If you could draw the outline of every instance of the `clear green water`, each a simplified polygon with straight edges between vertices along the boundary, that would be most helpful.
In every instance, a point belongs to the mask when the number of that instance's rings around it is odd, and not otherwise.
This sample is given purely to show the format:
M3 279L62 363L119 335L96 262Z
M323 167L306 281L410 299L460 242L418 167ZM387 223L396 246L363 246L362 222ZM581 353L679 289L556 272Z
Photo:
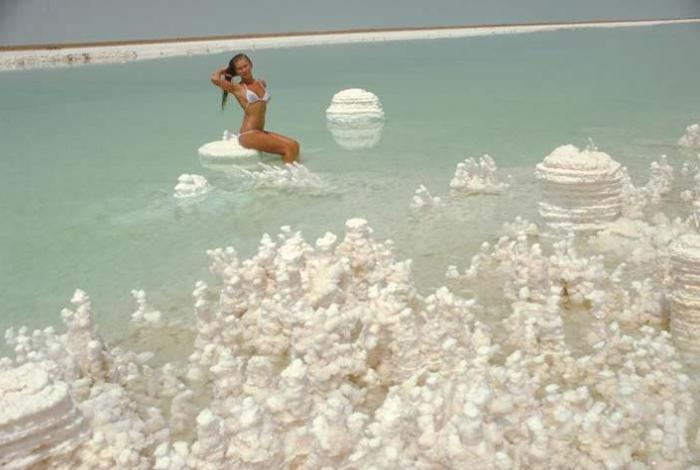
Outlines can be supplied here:
M632 29L575 31L508 36L252 51L256 75L267 79L273 98L268 109L268 129L295 137L302 143L303 164L334 188L329 192L249 190L237 178L200 166L197 147L240 125L241 111L232 105L223 115L218 110L219 95L207 78L213 69L229 60L223 55L62 69L0 73L0 331L10 326L55 324L77 286L89 293L102 332L110 339L122 335L134 306L129 290L145 288L152 304L175 319L191 316L191 294L195 281L207 277L206 249L232 244L244 257L252 254L263 232L276 233L280 225L291 225L311 240L327 231L342 232L345 219L359 215L368 219L377 237L394 239L399 257L414 259L415 278L422 289L439 286L447 264L464 265L482 241L494 239L502 223L520 214L533 219L538 193L531 169L557 146L570 142L583 147L591 136L599 147L629 167L633 176L643 173L651 161L666 153L675 167L690 156L680 154L674 145L687 124L700 121L700 55L700 25ZM338 146L326 128L324 111L334 93L350 86L368 89L380 97L388 119L379 145L369 150L347 151ZM447 199L449 182L459 161L489 153L504 171L512 175L512 188L502 196L479 196L454 200L447 210L420 219L408 207L419 183ZM216 188L203 201L182 205L172 198L173 187L182 172L205 175Z

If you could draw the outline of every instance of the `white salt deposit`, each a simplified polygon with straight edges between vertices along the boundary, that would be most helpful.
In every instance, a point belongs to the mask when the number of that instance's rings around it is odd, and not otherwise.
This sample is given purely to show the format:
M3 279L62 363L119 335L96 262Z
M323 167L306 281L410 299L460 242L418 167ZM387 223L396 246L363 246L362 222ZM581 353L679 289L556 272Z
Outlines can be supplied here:
M694 352L700 352L700 235L693 233L684 235L673 244L671 253L672 291L669 296L671 308L671 319L670 326L674 339L680 348Z
M190 174L183 174L178 177L178 182L174 189L174 197L181 199L190 198L200 196L209 192L211 188L206 179L206 178L200 175Z
M260 156L260 152L256 150L246 148L240 145L237 134L225 130L222 139L222 140L210 142L201 146L198 150L199 156L203 159L213 162L221 162L236 161L243 159L251 158Z
M87 437L88 429L82 414L75 405L69 391L69 386L65 382L52 380L40 363L27 363L20 366L0 371L0 441L0 467L7 469L28 468L44 460L61 457L78 447ZM52 364L49 368L56 366Z
M623 173L622 166L607 154L590 148L580 150L572 145L565 145L557 148L540 163L536 165L535 176L539 181L543 199L539 204L539 213L546 225L552 230L593 230L602 228L608 223L620 216L622 209Z
M553 31L571 29L636 27L668 24L683 24L700 22L698 19L682 19L678 20L659 20L563 23L502 26L482 26L413 30L332 33L303 35L201 40L145 44L127 44L123 45L6 51L0 51L0 70L19 70L28 68L65 66L153 59L167 57L212 54L233 51L302 46L406 40L468 37Z
M326 117L328 122L338 125L349 125L384 120L385 116L381 103L376 95L368 91L357 88L353 88L340 91L333 96L330 104L326 111Z
M197 282L193 292L193 342L173 345L167 363L150 351L135 352L105 344L94 325L90 298L78 289L62 315L66 331L13 329L4 335L15 357L0 359L0 463L6 467L176 469L221 468L380 468L689 468L696 461L697 409L679 352L700 352L700 237L686 220L641 210L638 218L607 219L609 205L621 212L624 170L605 153L562 146L536 168L542 184L557 185L554 196L571 223L605 220L604 229L584 243L573 234L545 239L537 226L521 217L504 226L504 235L492 243L486 242L461 271L455 265L448 269L449 286L420 293L414 283L410 260L397 260L391 240L377 241L365 219L348 219L344 236L327 233L312 243L287 226L275 237L264 235L254 256L242 260L232 246L209 251L211 283ZM321 182L300 165L266 167L249 177L263 185L287 187ZM134 327L156 329L165 327L161 313L148 304L144 291L135 290ZM652 165L645 193L662 195L670 186L670 166L663 162ZM436 201L419 187L420 200Z
M440 197L432 196L428 190L425 186L421 184L417 190L416 190L411 202L410 207L413 209L425 209L441 207L445 205L442 201Z
M4 371L53 359L52 377L72 383L73 398L90 423L90 437L70 454L42 457L48 467L184 468L645 468L687 468L691 459L688 440L692 394L668 334L644 325L646 304L631 302L619 308L620 294L628 291L617 270L608 271L601 258L578 255L571 237L556 243L548 256L521 231L515 240L504 236L475 269L474 276L489 276L507 301L503 319L490 327L478 320L479 300L463 298L443 286L423 297L413 285L410 262L395 260L391 242L376 242L366 220L350 219L342 240L329 232L312 244L286 226L277 237L263 236L256 255L241 261L232 247L209 251L212 286L199 281L193 293L197 336L192 345L177 345L192 354L161 366L150 365L150 355L109 348L98 338L88 297L79 290L73 298L75 310L64 311L67 333L59 336L51 330L8 332L17 357L1 361ZM570 345L563 326L571 315L588 316L595 333L590 347L584 352ZM617 321L626 319L636 322L633 335L623 332ZM578 312L566 313L563 306L577 304Z
M292 164L276 165L271 165L262 163L258 163L258 170L249 170L239 167L233 167L230 172L244 180L254 188L287 189L293 190L298 189L325 189L325 185L322 179L303 165L297 162L290 163Z
M700 149L700 124L692 124L686 128L685 134L679 139L678 144L680 146L692 149Z
M455 191L461 194L497 194L506 190L510 186L501 180L498 169L494 160L488 155L483 155L478 161L473 158L468 158L457 164L454 176L450 182L450 188Z

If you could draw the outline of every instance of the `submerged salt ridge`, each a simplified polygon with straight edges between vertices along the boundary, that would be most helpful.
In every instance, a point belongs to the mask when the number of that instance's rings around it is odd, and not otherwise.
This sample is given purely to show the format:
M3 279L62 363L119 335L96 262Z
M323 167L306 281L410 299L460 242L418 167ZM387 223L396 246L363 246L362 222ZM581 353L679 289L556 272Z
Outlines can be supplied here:
M693 303L697 250L691 220L669 219L663 212L663 201L673 181L664 160L653 164L649 184L640 188L618 176L612 179L619 215L601 230L543 237L545 229L521 218L504 227L504 235L493 245L486 243L463 269L449 268L448 285L423 296L414 285L410 261L396 260L391 241L378 242L364 219L349 219L343 239L329 233L312 243L285 226L276 238L264 235L255 256L241 261L232 247L208 251L214 283L198 282L193 293L195 317L193 344L176 346L183 355L163 365L152 353L112 348L99 337L88 295L78 290L62 315L67 331L12 329L5 335L16 356L0 360L1 393L13 395L12 417L0 420L0 464L20 468L33 461L73 468L346 468L688 468L697 447L690 379L685 373L678 353L696 351L698 337L686 334L678 344L665 329L670 317L672 330L694 331ZM30 425L36 412L31 397L53 384L66 384L71 396L64 399L76 431L46 447L26 446L21 429L42 430ZM608 155L565 148L567 159L559 148L545 162L565 177L570 189L622 171ZM135 329L169 328L167 318L148 303L145 292L133 291L138 307L133 316ZM6 379L22 371L31 368L41 386L9 386ZM581 212L569 199L558 198L558 208ZM57 417L61 413L46 400L42 414ZM477 298L465 298L460 292L477 291ZM485 291L493 288L498 301L493 302ZM596 204L582 206L596 215ZM681 309L673 303L668 299L683 299ZM576 324L575 338L566 330ZM624 218L623 207L635 206Z

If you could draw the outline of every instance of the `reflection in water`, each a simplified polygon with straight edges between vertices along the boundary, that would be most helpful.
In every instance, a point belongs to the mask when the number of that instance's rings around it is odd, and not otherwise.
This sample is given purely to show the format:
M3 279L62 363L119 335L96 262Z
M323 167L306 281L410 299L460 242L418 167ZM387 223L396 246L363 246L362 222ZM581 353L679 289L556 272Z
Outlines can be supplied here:
M328 120L327 126L337 144L342 148L348 150L368 149L374 147L379 143L384 125L384 121L368 121L356 123L335 123Z

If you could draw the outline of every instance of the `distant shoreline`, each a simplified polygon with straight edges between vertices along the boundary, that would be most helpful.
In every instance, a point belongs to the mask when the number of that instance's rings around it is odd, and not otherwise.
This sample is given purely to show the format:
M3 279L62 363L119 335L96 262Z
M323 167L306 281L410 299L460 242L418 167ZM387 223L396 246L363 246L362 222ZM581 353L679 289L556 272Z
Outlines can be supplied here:
M199 55L238 50L334 44L421 39L432 39L550 31L573 29L632 27L678 24L700 23L700 18L685 18L683 19L577 21L562 23L536 23L475 25L342 30L215 36L70 43L0 46L0 70L17 70L34 68L79 65L83 64L123 62L190 55Z

